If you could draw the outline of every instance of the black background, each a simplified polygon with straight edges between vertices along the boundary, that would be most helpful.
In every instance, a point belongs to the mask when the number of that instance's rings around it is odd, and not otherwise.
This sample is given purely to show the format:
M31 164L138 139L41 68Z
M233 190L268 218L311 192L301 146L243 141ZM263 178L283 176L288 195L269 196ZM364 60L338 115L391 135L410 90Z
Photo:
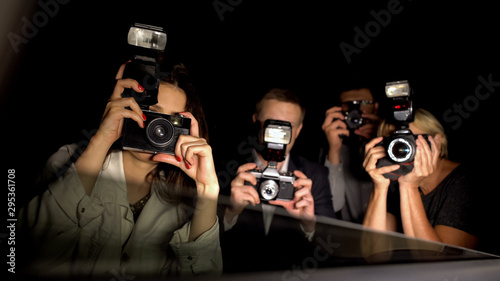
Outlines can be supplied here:
M119 65L127 60L124 50L128 28L134 21L164 26L168 32L167 55L184 62L194 77L204 104L210 129L210 137L217 163L223 163L233 157L237 146L247 136L255 101L271 86L294 88L302 97L307 107L305 126L293 150L316 162L320 145L325 141L321 128L325 111L337 101L340 89L350 81L367 80L378 89L377 98L382 100L385 81L408 79L414 87L416 103L432 112L446 128L450 144L450 159L470 163L487 169L481 177L494 179L497 144L497 110L499 87L487 98L469 106L476 106L460 124L443 119L443 114L454 106L473 99L479 76L500 82L497 6L485 1L443 3L401 0L398 14L392 14L388 24L373 30L369 43L351 56L352 61L348 63L339 45L343 42L355 47L355 26L362 30L375 21L372 11L379 12L394 1L185 1L105 1L73 1L59 6L59 10L26 44L22 44L10 73L13 77L3 93L1 108L6 161L28 185L35 177L49 156L64 144L89 140L83 132L97 129L104 108L114 86L114 77ZM232 9L218 12L213 3L223 3ZM25 17L32 20L32 13Z

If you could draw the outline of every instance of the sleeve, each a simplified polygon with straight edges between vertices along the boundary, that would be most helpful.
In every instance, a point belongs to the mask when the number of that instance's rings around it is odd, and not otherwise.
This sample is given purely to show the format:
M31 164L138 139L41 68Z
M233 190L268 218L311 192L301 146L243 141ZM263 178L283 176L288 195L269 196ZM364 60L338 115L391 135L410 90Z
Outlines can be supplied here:
M332 198L328 176L328 170L324 167L318 164L316 164L319 168L312 178L313 184L311 192L314 199L315 214L318 215L336 218L333 205Z
M191 220L180 229L174 232L169 244L177 258L179 263L181 277L193 276L197 276L201 274L211 273L222 274L222 256L219 238L219 223L218 218L216 222L210 229L205 232L194 241L188 242L191 225Z
M71 259L71 255L77 244L81 228L103 212L103 205L86 195L73 164L64 165L71 156L72 149L68 146L64 146L48 160L45 174L56 180L49 184L47 190L30 201L20 212L18 219L18 228L24 240L25 245L31 259L39 261L38 266L35 270L45 271Z

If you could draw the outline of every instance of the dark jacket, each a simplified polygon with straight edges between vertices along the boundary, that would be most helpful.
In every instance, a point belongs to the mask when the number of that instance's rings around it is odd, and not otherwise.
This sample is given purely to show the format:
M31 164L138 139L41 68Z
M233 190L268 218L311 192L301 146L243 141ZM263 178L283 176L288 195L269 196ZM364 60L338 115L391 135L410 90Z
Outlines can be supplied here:
M250 205L238 216L238 220L231 230L223 231L221 238L221 245L223 256L224 272L262 271L266 270L289 269L295 264L300 262L309 256L313 255L314 246L309 241L300 226L300 221L290 217L284 208L278 208L273 217L269 232L266 236L262 211L262 203L254 207ZM291 157L289 164L288 171L299 170L314 182L311 191L315 204L315 215L324 216L335 218L330 187L328 179L328 170L325 166L309 161L302 157ZM223 214L221 214L221 221L223 220Z

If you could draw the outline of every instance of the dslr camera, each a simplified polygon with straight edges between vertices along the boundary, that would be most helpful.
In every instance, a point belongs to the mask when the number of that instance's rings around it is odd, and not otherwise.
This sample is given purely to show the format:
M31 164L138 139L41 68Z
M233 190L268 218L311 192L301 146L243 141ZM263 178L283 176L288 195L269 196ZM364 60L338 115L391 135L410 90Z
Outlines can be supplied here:
M393 172L384 174L384 177L394 180L401 176L408 174L413 170L413 163L417 145L416 140L418 136L413 134L409 127L409 123L413 122L414 118L412 94L412 90L407 80L391 82L386 83L385 91L386 95L390 100L390 104L392 112L391 118L396 128L392 135L384 138L377 146L383 146L386 151L386 156L377 162L377 168L396 164L400 164L400 168ZM427 135L423 135L427 142L431 145L427 138Z
M141 93L136 92L132 89L125 89L121 97L133 97L139 105L146 118L144 129L138 126L136 122L127 118L124 121L123 132L121 144L123 149L152 153L165 153L174 155L175 146L179 135L190 135L191 118L187 118L182 115L171 115L150 111L149 107L158 103L158 94L161 78L160 66L163 59L163 55L166 45L167 36L161 27L147 25L136 23L130 29L128 33L128 43L134 55L132 61L128 63L125 69L123 77L134 79L144 86L144 91Z
M277 164L285 159L286 145L290 143L292 134L292 128L290 122L269 119L264 122L263 135L263 146L262 155L264 159L268 161L268 166L263 170L255 169L248 171L255 176L257 183L254 187L259 195L260 199L265 201L278 200L290 201L294 198L295 189L293 185L296 179L292 172L287 172L282 173L278 171ZM245 185L253 185L249 182L245 181Z

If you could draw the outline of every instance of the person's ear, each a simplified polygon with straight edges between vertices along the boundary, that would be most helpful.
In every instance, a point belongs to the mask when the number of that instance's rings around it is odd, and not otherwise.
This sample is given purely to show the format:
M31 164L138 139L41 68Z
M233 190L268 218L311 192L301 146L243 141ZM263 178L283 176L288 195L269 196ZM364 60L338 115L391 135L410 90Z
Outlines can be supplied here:
M302 122L298 127L297 129L297 133L296 137L298 137L300 133L303 126Z
M443 136L440 134L435 134L433 137L437 147L441 152L441 150L443 140Z
M374 107L373 114L376 115L377 115L378 110L379 106L379 103L377 102L374 103Z

